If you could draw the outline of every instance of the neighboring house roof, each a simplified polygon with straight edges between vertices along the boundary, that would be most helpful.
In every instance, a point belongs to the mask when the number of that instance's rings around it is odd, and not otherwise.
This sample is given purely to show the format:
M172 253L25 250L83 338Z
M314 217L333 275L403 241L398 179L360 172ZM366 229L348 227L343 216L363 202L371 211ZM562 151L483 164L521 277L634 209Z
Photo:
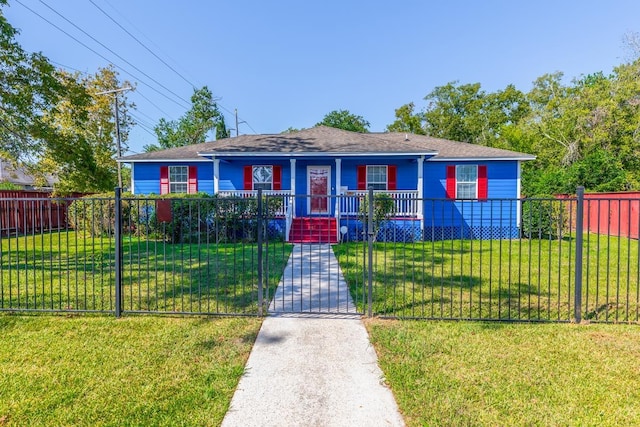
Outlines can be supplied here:
M535 156L506 150L412 134L398 133L358 133L322 126L284 134L247 135L215 141L158 151L127 156L120 158L121 162L178 161L202 161L204 156L209 157L213 156L218 157L245 155L262 156L278 154L289 157L304 155L308 156L331 155L353 156L358 155L423 155L434 156L429 160L478 159L533 160Z
M36 178L32 175L24 168L6 160L0 159L0 182L8 182L22 187L29 188L36 187ZM44 176L47 187L53 187L56 182L57 184L57 178L52 175L46 174Z

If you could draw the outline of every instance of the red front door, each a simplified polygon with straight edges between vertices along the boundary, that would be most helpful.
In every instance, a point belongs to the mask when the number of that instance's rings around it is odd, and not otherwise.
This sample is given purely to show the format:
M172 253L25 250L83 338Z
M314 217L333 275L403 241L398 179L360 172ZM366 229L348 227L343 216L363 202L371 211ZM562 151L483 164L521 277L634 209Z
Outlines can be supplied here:
M309 211L312 214L325 214L329 213L328 197L330 186L330 172L331 170L329 166L308 166L308 180L310 192Z

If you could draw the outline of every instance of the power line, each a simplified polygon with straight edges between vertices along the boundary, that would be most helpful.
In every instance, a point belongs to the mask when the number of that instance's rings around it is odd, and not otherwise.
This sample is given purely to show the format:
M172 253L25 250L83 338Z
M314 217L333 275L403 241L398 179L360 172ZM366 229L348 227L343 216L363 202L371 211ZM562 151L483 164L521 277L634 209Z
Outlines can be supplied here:
M174 99L145 82L145 81L137 76L126 70L122 67L114 63L109 59L72 35L40 14L24 4L19 0L14 0L19 4L37 16L75 41L81 45L109 63L113 63L114 66L135 79L140 81L144 85L169 100L184 108L184 105L178 102Z
M94 37L77 25L42 0L39 0L39 2L75 28L107 50L118 58L123 61L134 69L165 90L173 95L177 98L189 104L189 102L159 82L137 67Z
M89 0L91 4L92 4L101 12L114 23L133 39L162 63L177 75L194 88L195 88L195 85L161 58L154 52L137 38L132 34L117 21L113 18L105 11L96 4L93 0Z
M167 52L163 51L162 47L155 43L154 40L149 37L135 25L135 23L128 19L126 15L122 13L107 0L103 0L118 16L127 23L141 35L158 51L166 58L167 58L174 64L179 68L180 63L170 56Z

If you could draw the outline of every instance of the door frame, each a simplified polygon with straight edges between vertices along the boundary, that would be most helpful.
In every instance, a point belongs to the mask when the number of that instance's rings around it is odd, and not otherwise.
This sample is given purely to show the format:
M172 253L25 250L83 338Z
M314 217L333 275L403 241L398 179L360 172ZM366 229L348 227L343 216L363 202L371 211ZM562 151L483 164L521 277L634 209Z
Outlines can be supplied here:
M329 196L331 196L331 165L308 165L306 174L307 176L307 187L308 191L307 204L307 215L325 215L330 214L331 210L331 200ZM327 208L326 212L311 212L311 201L312 197L311 190L311 182L310 169L318 169L320 168L328 170L327 191Z

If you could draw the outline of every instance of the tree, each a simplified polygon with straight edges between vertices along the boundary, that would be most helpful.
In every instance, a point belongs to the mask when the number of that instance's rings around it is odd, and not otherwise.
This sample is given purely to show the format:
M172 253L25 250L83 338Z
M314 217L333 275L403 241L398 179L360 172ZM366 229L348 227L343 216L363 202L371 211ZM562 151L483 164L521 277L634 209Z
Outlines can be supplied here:
M365 133L369 132L370 123L361 116L350 113L348 110L334 110L324 116L323 120L314 126L325 126L356 132Z
M61 144L47 144L39 164L42 171L58 175L59 181L56 187L56 193L83 192L104 192L113 190L117 183L117 164L115 158L117 153L116 138L116 128L114 120L114 95L101 93L124 87L133 87L130 82L119 82L117 73L112 66L100 69L92 76L82 77L78 74L60 73L80 93L84 94L83 103L78 103L66 98L59 101L55 110L45 116L50 125L57 128L64 137ZM122 151L127 150L127 141L130 130L134 123L128 112L134 105L127 101L125 92L118 94L119 126Z
M7 4L6 0L0 0L0 150L16 160L27 159L40 151L45 140L58 141L57 131L43 120L44 112L51 110L59 100L67 94L67 88L50 62L41 53L26 53L14 38L19 32L8 23L1 9Z
M386 127L389 132L405 132L422 135L426 134L424 127L424 115L421 113L414 113L415 104L411 103L408 103L395 110L395 114L396 120L391 124Z
M228 138L230 135L225 123L224 116L220 112L211 91L205 86L200 89L195 90L191 98L192 107L178 121L169 121L163 118L159 122L154 129L158 139L158 145L148 145L144 147L145 151L152 151L202 143L206 141L207 134L211 131L215 129L216 133L216 139Z
M460 85L456 82L451 82L445 85L437 87L424 98L430 103L421 117L425 123L424 127L427 134L437 137L488 146L505 146L502 135L505 128L517 124L521 118L528 114L529 108L525 95L512 85L507 86L504 90L488 94L482 91L480 83Z

